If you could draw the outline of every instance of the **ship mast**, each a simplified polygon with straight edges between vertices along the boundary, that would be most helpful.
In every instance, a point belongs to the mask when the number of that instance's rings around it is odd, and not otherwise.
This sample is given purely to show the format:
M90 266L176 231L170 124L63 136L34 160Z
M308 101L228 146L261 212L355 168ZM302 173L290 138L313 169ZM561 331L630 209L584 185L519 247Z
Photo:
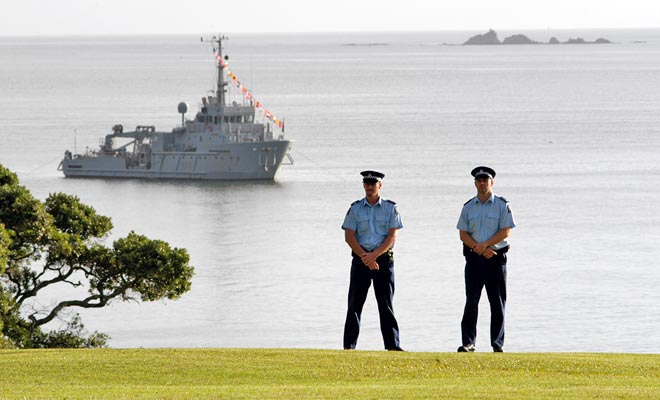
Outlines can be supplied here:
M225 65L222 52L222 40L228 39L228 38L220 34L217 36L214 35L211 39L207 39L201 38L201 42L210 42L214 43L214 53L216 53L217 63L218 76L217 80L216 97L219 106L223 107L226 105L225 94L225 87L227 84L224 80L224 75L223 70Z
M225 98L225 92L224 87L228 84L224 82L224 72L223 74L224 64L222 50L222 40L227 38L219 34L217 37L218 38L214 37L218 47L217 49L218 55L218 70L217 89L217 93L216 95L220 106L223 107L226 105Z

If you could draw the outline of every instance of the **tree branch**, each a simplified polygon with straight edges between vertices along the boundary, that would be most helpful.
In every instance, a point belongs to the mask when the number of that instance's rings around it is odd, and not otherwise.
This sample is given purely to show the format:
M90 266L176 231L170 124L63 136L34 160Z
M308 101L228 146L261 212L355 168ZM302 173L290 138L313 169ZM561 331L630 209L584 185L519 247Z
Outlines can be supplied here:
M41 319L37 318L35 314L30 315L29 319L33 322L33 327L37 327L45 324L51 321L65 308L73 307L90 308L102 308L110 301L121 294L126 288L118 288L111 293L106 295L102 294L103 293L90 296L82 300L73 300L63 301L53 308L47 316Z
M51 284L64 281L67 282L67 279L72 275L76 268L71 267L67 273L63 274L60 268L58 271L58 276L52 279L39 282L33 281L34 285L31 289L25 288L21 288L19 285L19 290L15 298L17 304L21 305L24 301L31 297L37 296L38 291Z

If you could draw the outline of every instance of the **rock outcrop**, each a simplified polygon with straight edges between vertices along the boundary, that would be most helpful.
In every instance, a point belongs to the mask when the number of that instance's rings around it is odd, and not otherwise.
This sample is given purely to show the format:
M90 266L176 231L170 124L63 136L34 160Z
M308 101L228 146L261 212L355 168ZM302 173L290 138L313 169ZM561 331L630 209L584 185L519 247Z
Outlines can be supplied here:
M491 29L488 32L470 37L463 45L498 45L535 44L544 44L544 43L535 41L522 34L518 34L510 36L501 41L499 39L496 32ZM600 38L593 42L586 41L582 38L569 38L569 40L565 42L560 42L557 38L553 37L547 43L552 44L607 44L612 43L608 39Z
M534 41L527 37L527 36L521 34L517 34L508 37L503 40L501 44L539 44L539 42Z
M464 43L466 45L497 45L501 44L500 40L498 39L497 34L494 30L490 29L487 33L473 36Z

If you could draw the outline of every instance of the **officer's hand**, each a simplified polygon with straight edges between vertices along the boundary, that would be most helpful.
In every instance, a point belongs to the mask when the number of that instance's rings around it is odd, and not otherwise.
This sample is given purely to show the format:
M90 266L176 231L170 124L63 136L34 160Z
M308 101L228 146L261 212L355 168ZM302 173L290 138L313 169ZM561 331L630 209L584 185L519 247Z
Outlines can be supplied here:
M379 270L379 266L377 262L375 261L372 263L367 265L370 270Z
M476 245L472 251L479 255L484 255L485 258L485 252L489 249L488 245L484 242L476 244Z
M361 261L366 265L369 265L375 262L375 258L373 255L373 253L367 252L360 254Z
M378 264L377 264L375 255L372 253L364 253L360 256L363 263L373 270L377 270L378 268Z
M489 259L496 255L497 254L496 251L489 247L489 248L486 249L481 255L486 258Z

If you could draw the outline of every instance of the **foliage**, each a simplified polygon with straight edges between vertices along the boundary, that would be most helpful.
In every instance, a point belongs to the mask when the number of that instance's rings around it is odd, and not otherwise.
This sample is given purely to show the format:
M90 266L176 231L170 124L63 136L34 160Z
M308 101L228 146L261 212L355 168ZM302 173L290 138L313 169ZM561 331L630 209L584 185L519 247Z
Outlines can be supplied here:
M508 399L645 399L660 398L660 355L654 354L490 353L436 353L368 351L262 349L96 349L80 350L0 351L0 384L3 399L47 398L86 399L92 398L139 399L190 399L217 398L250 399L258 398L275 399L309 398L320 399Z
M0 165L0 325L5 339L19 347L103 347L109 337L96 333L84 338L84 327L75 313L64 330L46 333L40 328L57 318L62 320L64 311L73 308L101 308L113 301L153 301L161 299L177 299L190 289L193 272L186 249L173 248L167 243L130 232L126 237L116 240L111 248L104 246L102 242L113 228L110 218L97 214L93 208L82 203L78 197L61 193L50 194L43 203L33 197L27 189L20 185L16 175ZM61 300L51 308L35 307L44 288L71 287L77 295Z
M72 320L68 323L64 329L51 331L46 333L42 333L37 337L33 347L52 348L95 348L106 347L109 336L106 334L95 332L91 335L87 335L78 315L75 315Z

